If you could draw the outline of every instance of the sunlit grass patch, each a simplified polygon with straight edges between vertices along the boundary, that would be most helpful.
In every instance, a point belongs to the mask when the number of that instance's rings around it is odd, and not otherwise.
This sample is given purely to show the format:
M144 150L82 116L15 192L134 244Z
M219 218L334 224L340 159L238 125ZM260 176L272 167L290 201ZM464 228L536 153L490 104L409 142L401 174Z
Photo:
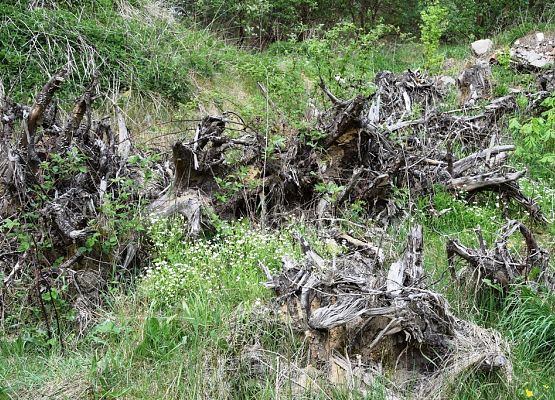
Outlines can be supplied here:
M210 238L201 238L193 240L186 237L183 227L185 222L179 218L173 220L162 220L155 223L149 228L149 233L154 243L155 253L152 264L146 271L142 286L153 300L162 304L170 304L179 302L189 296L201 294L237 304L243 301L249 302L268 295L262 284L265 278L260 267L262 263L271 271L278 271L283 256L299 257L299 251L288 232L265 232L251 227L246 221L228 224L224 224L216 235Z

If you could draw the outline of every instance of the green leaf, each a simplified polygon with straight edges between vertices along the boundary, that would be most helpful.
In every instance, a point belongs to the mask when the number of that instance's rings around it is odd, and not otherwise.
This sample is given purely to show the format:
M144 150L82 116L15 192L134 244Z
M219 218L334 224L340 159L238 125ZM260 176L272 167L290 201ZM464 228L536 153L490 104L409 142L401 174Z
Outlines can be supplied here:
M17 249L18 252L24 252L30 249L31 245L29 241L28 240L24 240L22 241L21 241Z
M509 129L516 132L520 130L522 126L518 120L517 118L512 118L509 123Z

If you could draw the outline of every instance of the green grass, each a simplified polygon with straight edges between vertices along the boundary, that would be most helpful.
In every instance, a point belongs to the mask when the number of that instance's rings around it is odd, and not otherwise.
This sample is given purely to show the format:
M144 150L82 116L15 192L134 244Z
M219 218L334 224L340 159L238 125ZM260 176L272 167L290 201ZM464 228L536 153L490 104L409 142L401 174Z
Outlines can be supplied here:
M97 74L104 92L116 97L121 92L136 92L143 95L155 93L175 103L184 102L191 98L192 90L189 78L191 73L209 77L223 65L222 56L234 50L206 33L193 31L168 19L152 19L141 9L137 10L137 16L127 16L113 4L88 4L57 9L38 8L28 12L23 1L12 5L2 4L2 22L0 26L0 77L4 80L7 92L17 101L30 102L44 83L45 78L69 63L72 74L64 86L61 98L70 98L91 80L93 75Z
M300 366L305 357L302 339L296 336L286 324L276 322L261 306L271 295L262 285L266 278L257 264L262 261L272 270L278 270L281 256L288 252L297 257L300 251L288 231L281 234L260 231L244 223L224 224L216 237L197 239L197 244L185 248L179 233L183 222L178 219L172 222L158 223L149 231L158 252L152 272L130 292L109 295L96 325L82 338L66 336L64 352L55 341L52 349L45 344L31 346L24 331L20 337L0 340L0 378L4 397L17 398L33 393L53 397L55 392L70 399L76 389L82 390L81 398L203 399L210 398L249 398L272 399L278 394L293 390L290 386L276 386L275 380L283 374L294 374L298 371L290 365L297 360ZM265 350L265 380L254 379L248 349L258 344ZM302 398L353 398L336 388L322 387ZM154 274L160 269L173 271L163 278ZM154 278L162 281L163 287L153 283ZM168 290L176 285L180 289Z
M422 199L415 219L424 224L425 268L438 291L445 294L456 314L484 326L496 329L509 341L513 366L513 381L509 384L501 377L496 378L488 374L475 373L460 379L455 385L454 399L484 399L527 398L526 393L532 392L534 398L547 399L553 398L555 383L553 362L554 350L553 308L555 304L553 296L534 292L525 287L515 286L507 297L502 297L496 289L487 288L476 296L454 285L447 270L445 247L448 238L455 238L466 245L476 247L478 243L473 229L480 224L487 245L492 246L496 231L505 223L500 213L495 195L482 194L471 202L453 197L440 190L430 200ZM549 233L553 228L553 202L555 198L551 185L541 181L524 180L524 191L539 201L550 222L547 227L536 227L537 238L545 248L553 250L553 236ZM512 210L515 217L531 225L525 213ZM430 217L429 210L433 207L434 211L451 210L439 217Z
M528 22L517 23L513 27L498 33L495 37L495 42L499 45L511 45L514 41L523 36L532 32L543 31L543 32L555 30L555 22L540 22L542 23L528 21Z
M291 363L306 359L304 342L285 324L275 323L268 315L250 312L273 296L263 285L260 261L275 271L284 252L300 258L299 249L290 236L292 230L300 230L323 256L335 251L318 242L317 231L295 224L280 231L261 231L243 222L220 226L216 235L191 242L183 236L180 221L154 223L148 234L155 245L149 272L131 288L115 287L106 297L95 326L80 339L73 334L71 320L63 323L65 350L55 341L48 344L41 323L0 335L0 399L34 398L151 399L249 398L273 399L277 396L322 399L358 399L354 393L322 384L311 393L292 394L292 388L275 385L281 374L293 374ZM159 135L186 136L194 123L177 121L196 118L206 111L213 114L228 109L238 111L249 123L264 133L267 116L273 124L283 116L296 132L307 128L303 116L309 97L323 109L327 104L317 86L320 74L336 95L348 99L356 93L371 93L374 74L385 69L396 72L425 65L422 46L378 34L353 40L347 29L303 43L279 42L259 54L228 45L206 32L197 32L175 23L157 19L148 25L136 18L125 18L114 7L104 7L95 15L88 10L80 20L74 9L25 11L20 5L3 8L6 17L0 27L0 74L17 100L28 101L44 81L44 74L61 66L68 48L62 38L68 38L80 62L65 93L70 99L92 74L89 61L98 60L103 87L112 89L114 99L123 107L135 135L148 139ZM496 232L504 223L495 194L481 194L470 200L439 190L432 197L419 199L414 213L403 225L389 228L392 239L383 242L388 258L401 252L409 223L423 223L425 238L425 267L434 289L447 296L456 315L496 329L510 342L515 377L509 385L500 377L476 373L463 377L455 386L454 399L487 399L526 398L527 389L536 398L553 399L555 387L553 298L516 289L507 299L501 299L495 291L486 292L475 303L449 280L445 250L446 239L455 238L467 245L476 246L475 226L480 225L487 243L492 245ZM547 227L532 226L544 248L555 250L555 181L549 176L552 172L541 168L522 182L525 193L538 201L550 221ZM493 66L496 95L506 94L511 87L530 88L535 79L502 66ZM440 47L441 56L455 59L455 66L444 72L452 75L470 54L467 44ZM263 375L257 378L247 350L258 343L268 351ZM497 47L508 46L515 38L534 28L548 28L544 26L522 25L496 36ZM257 88L257 81L265 85L276 108L267 108L267 101ZM343 215L360 225L366 222L352 206ZM23 45L38 34L42 47L30 50ZM512 206L511 215L530 224L528 216ZM384 398L383 389L379 384L368 398ZM80 53L83 43L95 43L95 51ZM99 108L110 108L112 103L100 100ZM52 46L43 45L50 35ZM34 54L28 64L21 61ZM455 105L456 100L452 95L448 102Z
M191 269L176 268L174 277L166 278L163 289L149 284L150 276L129 292L116 291L108 295L97 324L84 338L66 337L64 352L56 343L52 349L43 343L31 341L32 330L18 337L0 339L0 380L4 398L34 398L39 395L55 398L75 398L77 392L84 399L128 399L275 398L277 370L287 374L288 360L302 362L305 356L302 339L292 334L286 325L273 323L267 315L249 312L271 296L260 284L265 279L255 261L264 260L273 269L279 265L279 254L288 251L298 256L298 250L285 230L282 234L260 232L244 223L223 226L218 236L199 240L199 245L183 246L179 232L180 220L167 224L157 224L150 233L154 241L160 243L155 260L165 259L168 264L158 263L157 269L178 262L191 265L198 275L205 273L206 279L189 279L184 282L178 277L191 277ZM475 373L462 378L455 385L454 399L482 399L525 398L525 390L533 391L535 398L549 399L555 386L552 347L555 343L552 326L555 301L552 297L542 298L530 292L523 296L519 287L505 302L482 300L477 307L468 307L468 298L456 290L443 273L446 267L445 239L454 234L470 245L474 240L470 227L477 222L485 228L498 211L486 200L474 210L471 218L460 200L450 199L441 191L434 200L435 207L455 207L453 212L432 220L425 220L425 266L431 277L440 279L436 287L448 295L457 314L499 330L510 343L514 370L513 382L509 385L500 377ZM268 352L268 369L261 379L252 375L252 365L244 351L258 343ZM323 384L314 392L304 394L302 398L326 399L337 398L354 399L353 394ZM220 275L215 289L211 276L213 270ZM174 283L182 286L178 292L166 290ZM381 389L377 387L373 398L380 398ZM280 387L279 391L283 394L292 388ZM404 232L402 228L398 235L400 244ZM213 262L205 258L213 254ZM247 257L255 252L251 262Z

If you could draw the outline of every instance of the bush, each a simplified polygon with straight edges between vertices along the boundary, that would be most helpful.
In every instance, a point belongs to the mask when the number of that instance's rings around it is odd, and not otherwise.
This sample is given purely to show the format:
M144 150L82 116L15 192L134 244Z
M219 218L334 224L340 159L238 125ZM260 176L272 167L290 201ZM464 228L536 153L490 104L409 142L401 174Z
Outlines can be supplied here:
M534 166L538 166L537 170L549 173L555 166L555 95L543 101L542 106L547 109L538 116L528 119L525 123L521 124L517 118L513 118L510 123L510 128L513 130L517 144L516 154L525 162Z
M425 49L426 62L429 68L435 68L440 66L443 61L442 56L438 52L440 41L447 28L449 23L448 18L448 10L437 0L433 0L421 11L421 18L422 22L420 26L421 32L421 41Z
M549 16L553 14L553 3L543 0L538 1L520 0L492 0L488 1L468 0L464 1L448 0L442 0L442 4L449 10L449 24L446 33L446 38L453 42L459 40L472 40L499 32L507 33L506 28L516 24L531 23L529 29L524 31L513 39L522 36L535 28L540 21L550 20Z
M547 20L553 13L553 3L546 0L490 0L486 1L472 0L461 1L455 0L432 1L428 0L395 0L387 1L365 0L281 0L275 1L257 0L226 1L222 0L170 0L188 20L223 32L226 37L239 38L241 44L245 42L260 47L272 42L292 38L296 40L318 37L338 23L349 22L367 33L380 23L397 26L404 32L418 33L414 22L422 11L426 11L433 4L446 10L449 23L446 27L446 37L451 41L471 39L489 34L512 25L516 22Z
M315 81L321 76L332 91L340 98L348 98L361 93L370 94L376 89L372 83L376 72L385 69L395 70L405 68L395 58L394 49L390 52L392 46L388 48L384 38L389 35L399 32L395 27L383 24L378 24L367 31L362 29L355 24L345 22L337 24L320 38L315 38L304 41L298 48L298 52L308 60L316 71Z

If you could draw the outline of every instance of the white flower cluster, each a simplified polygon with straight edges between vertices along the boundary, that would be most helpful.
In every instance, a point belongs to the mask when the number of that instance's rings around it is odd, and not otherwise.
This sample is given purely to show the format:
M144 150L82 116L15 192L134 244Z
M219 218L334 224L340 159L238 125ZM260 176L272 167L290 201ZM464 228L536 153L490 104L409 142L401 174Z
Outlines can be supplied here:
M533 199L537 202L544 213L546 213L548 220L553 221L555 218L555 179L553 178L536 179L522 178L519 182L525 194Z
M238 222L228 226L212 239L204 239L188 240L183 232L184 221L177 219L170 222L166 220L155 221L150 228L149 233L152 239L156 253L151 266L147 269L142 283L148 294L154 299L162 303L169 304L175 303L191 292L213 293L224 290L248 290L254 286L259 286L264 279L259 266L260 262L274 272L280 267L282 256L287 255L294 257L298 255L289 234L263 232L253 228L243 222Z

